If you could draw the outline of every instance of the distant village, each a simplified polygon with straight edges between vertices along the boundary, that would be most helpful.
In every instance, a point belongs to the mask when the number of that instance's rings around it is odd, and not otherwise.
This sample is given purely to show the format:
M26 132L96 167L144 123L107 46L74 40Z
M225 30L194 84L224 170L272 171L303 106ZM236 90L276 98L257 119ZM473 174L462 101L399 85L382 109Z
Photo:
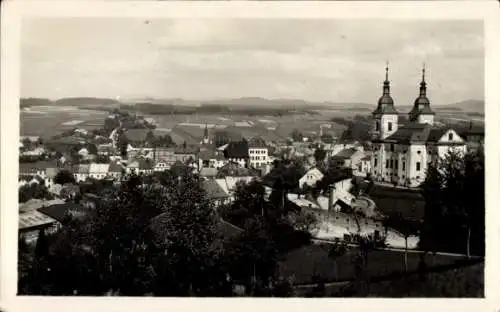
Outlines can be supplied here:
M207 196L217 205L230 204L238 184L258 180L265 184L268 195L274 187L269 178L278 161L288 160L300 164L290 183L293 187L285 197L289 204L316 214L321 221L313 236L319 239L349 239L354 234L385 233L388 246L417 248L418 237L407 238L396 230L384 228L381 215L393 212L404 213L406 217L422 220L423 202L414 190L425 180L425 172L429 164L442 158L452 149L462 153L483 146L484 130L471 126L464 131L435 125L433 112L426 94L425 71L422 77L419 94L405 124L397 120L400 115L390 95L390 85L387 68L382 95L372 116L371 140L362 141L352 137L348 128L341 137L324 136L321 132L316 136L306 136L295 130L285 141L269 141L257 136L234 141L230 136L220 136L213 125L198 125L205 130L197 143L175 142L168 132L156 129L155 120L116 109L105 118L103 128L98 130L75 128L49 139L32 136L21 136L19 151L19 217L20 235L33 242L41 228L57 229L68 212L75 213L95 204L101 198L85 186L100 182L119 184L123 176L133 173L146 176L170 170L185 170L201 176ZM326 183L325 191L311 197L311 190ZM353 211L363 211L363 219L352 217Z

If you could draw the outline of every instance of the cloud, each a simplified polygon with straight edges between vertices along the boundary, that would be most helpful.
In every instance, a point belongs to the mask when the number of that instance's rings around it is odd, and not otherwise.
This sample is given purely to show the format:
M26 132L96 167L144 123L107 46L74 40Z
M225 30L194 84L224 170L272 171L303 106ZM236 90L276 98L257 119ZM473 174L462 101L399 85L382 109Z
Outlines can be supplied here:
M416 96L422 61L428 64L430 90L436 103L447 103L469 98L483 98L484 47L481 23L472 21L405 21L367 20L221 19L192 20L188 19L153 20L129 19L71 19L29 20L23 25L22 60L22 95L54 97L73 96L137 96L203 98L252 96L302 98L308 100L331 101L356 101L375 102L379 95L384 73L385 60L390 60L391 76L394 98L407 104Z

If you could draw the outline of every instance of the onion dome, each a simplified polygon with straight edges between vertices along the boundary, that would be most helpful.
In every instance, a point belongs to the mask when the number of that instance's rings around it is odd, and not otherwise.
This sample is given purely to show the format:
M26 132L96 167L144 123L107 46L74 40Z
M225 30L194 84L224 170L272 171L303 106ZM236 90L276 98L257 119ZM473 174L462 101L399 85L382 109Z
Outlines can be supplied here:
M371 114L398 114L398 113L394 106L394 102L390 94L390 82L388 78L388 64L386 67L386 77L383 86L383 93L381 97L379 98L377 107L373 113Z

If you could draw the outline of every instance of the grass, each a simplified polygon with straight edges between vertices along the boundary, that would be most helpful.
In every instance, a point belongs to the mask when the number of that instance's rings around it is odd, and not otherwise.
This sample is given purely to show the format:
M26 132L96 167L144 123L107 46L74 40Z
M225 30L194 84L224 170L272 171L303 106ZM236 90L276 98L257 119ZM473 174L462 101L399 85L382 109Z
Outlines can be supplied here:
M325 244L312 244L290 252L286 257L279 265L279 271L282 276L287 277L293 277L294 284L308 284L313 283L313 276L317 276L323 281L328 282L332 282L336 280L334 267L335 265L334 261L328 257L328 246ZM368 257L368 271L371 278L384 276L404 272L404 252L394 251L377 250L370 253ZM338 281L351 280L354 276L354 266L352 261L354 256L358 253L357 249L353 248L337 260L338 272ZM428 267L451 264L460 259L459 257L436 255L426 255L425 260ZM420 258L419 254L413 253L408 253L408 271L416 271Z

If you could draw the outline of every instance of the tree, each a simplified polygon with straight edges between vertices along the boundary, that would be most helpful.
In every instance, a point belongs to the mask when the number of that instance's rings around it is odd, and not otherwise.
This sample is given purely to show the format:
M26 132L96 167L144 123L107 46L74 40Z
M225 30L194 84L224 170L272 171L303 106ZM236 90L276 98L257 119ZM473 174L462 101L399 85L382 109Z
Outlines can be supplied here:
M91 143L90 144L86 144L88 145L86 146L88 151L90 155L96 155L98 154L98 150L96 145Z
M325 160L326 156L326 151L321 147L316 149L315 148L314 155L315 159L318 164L323 162Z
M335 280L338 280L338 274L337 259L344 255L348 250L348 247L345 242L337 242L334 244L330 245L330 248L328 252L328 257L334 261Z
M485 227L484 216L485 212L484 189L484 154L481 149L464 155L452 151L444 158L429 166L425 181L422 186L422 192L426 202L424 222L420 240L421 248L428 250L437 250L455 252L463 252L470 256L470 254L484 255L484 231Z
M18 193L18 200L21 204L31 199L49 199L47 200L53 199L53 195L49 192L46 186L42 183L33 183L29 184L26 184L20 187Z
M60 170L56 175L54 178L54 183L56 184L60 184L62 185L68 183L75 183L75 178L71 172L67 170Z
M294 129L291 134L291 136L293 140L293 141L298 142L302 142L304 137L302 133L297 129Z
M392 228L401 233L405 240L404 268L405 272L409 271L408 270L408 238L413 235L418 235L420 226L418 222L411 220L406 219L399 213L395 214L392 214L386 218L383 222L386 228Z

